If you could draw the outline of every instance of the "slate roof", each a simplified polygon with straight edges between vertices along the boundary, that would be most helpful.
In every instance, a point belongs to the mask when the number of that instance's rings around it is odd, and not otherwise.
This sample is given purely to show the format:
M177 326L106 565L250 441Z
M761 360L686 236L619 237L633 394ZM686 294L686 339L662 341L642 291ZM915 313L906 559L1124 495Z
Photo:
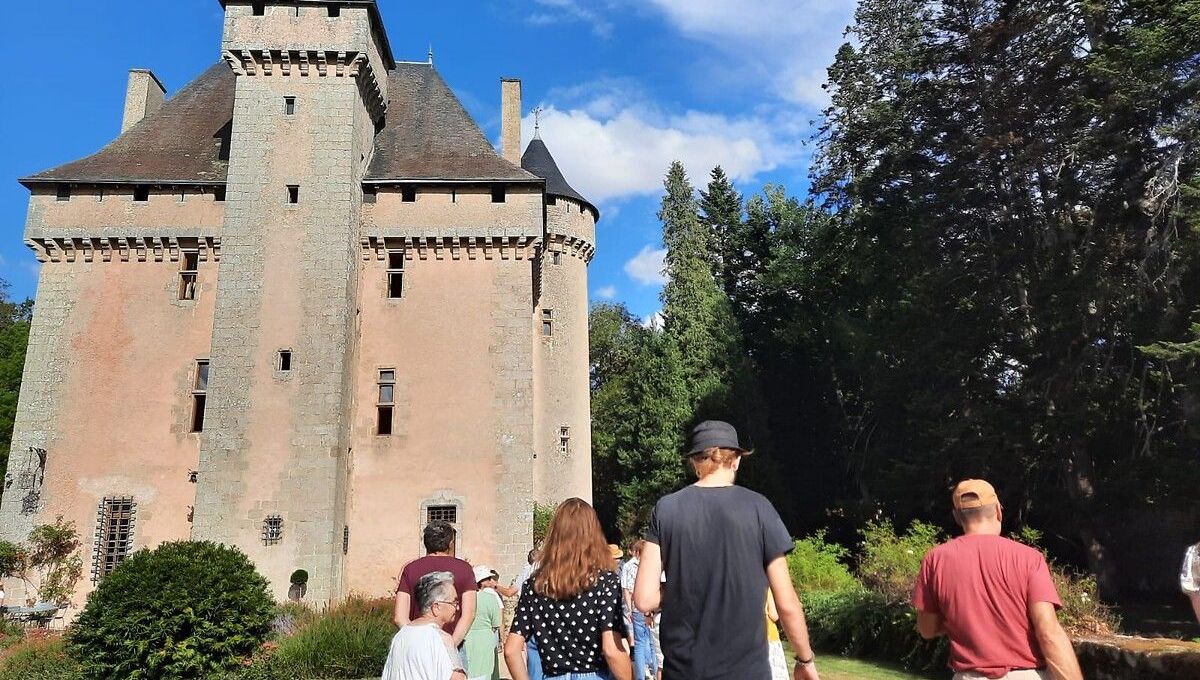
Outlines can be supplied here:
M535 136L526 149L522 157L522 167L528 171L546 180L546 194L570 198L581 202L591 209L597 221L599 217L599 212L594 205L569 185L547 147L540 137Z
M107 183L225 184L228 166L227 156L233 113L235 75L226 63L218 62L165 102L159 110L146 117L95 154L30 176L20 180L25 186L46 182Z
M229 139L232 127L235 75L226 63L218 62L148 116L93 155L21 179L26 186L49 182L179 184L224 184L227 180ZM385 127L376 137L374 156L364 179L368 182L409 181L493 182L498 181L540 183L543 179L500 157L438 73L427 63L401 63L389 73L389 103Z
M538 182L539 178L498 155L493 147L434 68L427 63L399 63L389 75L389 101L385 128L375 139L375 153L363 181L413 180L494 181Z

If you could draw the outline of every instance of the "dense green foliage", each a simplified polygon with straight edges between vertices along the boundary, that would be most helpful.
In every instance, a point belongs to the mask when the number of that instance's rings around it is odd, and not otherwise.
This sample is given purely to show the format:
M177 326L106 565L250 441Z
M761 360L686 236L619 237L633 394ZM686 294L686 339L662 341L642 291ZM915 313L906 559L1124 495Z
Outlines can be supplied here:
M923 557L944 538L937 527L915 520L903 534L898 534L889 520L870 521L860 532L863 538L858 569L859 576L865 586L873 591L894 602L907 603L913 590Z
M915 612L908 606L871 591L860 589L831 592L815 592L803 594L803 600L812 644L817 650L855 657L881 659L898 662L906 668L917 670L944 669L948 655L948 645L944 638L934 642L923 641L916 631Z
M352 596L345 602L327 611L319 613L295 603L281 606L277 622L286 618L287 624L281 628L296 628L290 631L284 631L238 668L210 676L214 680L332 680L377 677L381 674L395 630L391 620L392 602L387 599L370 600Z
M1043 527L1053 555L1092 572L1104 592L1142 579L1121 576L1121 561L1139 568L1138 540L1124 531L1129 507L1147 513L1196 512L1200 473L1200 156L1200 0L1101 0L1079 4L1042 0L861 0L849 36L828 72L831 104L824 114L807 202L774 185L743 200L718 168L698 200L679 166L670 168L661 215L667 252L662 332L644 331L620 309L598 306L592 320L596 476L619 493L601 516L613 528L637 527L647 505L682 482L678 462L664 452L679 447L688 424L717 414L733 422L765 456L744 465L742 481L768 494L797 534L825 526L843 543L879 512L904 522L920 518L951 530L946 491L958 478L988 477L1006 500L1008 525Z
M26 640L6 653L0 665L0 680L81 680L85 678L82 667L70 654L64 641L60 638Z
M5 475L9 455L27 346L32 308L32 301L27 299L19 303L14 303L9 296L10 283L0 278L0 479ZM0 486L0 495L4 487Z
M275 606L267 591L267 580L259 575L245 555L236 549L207 542L168 542L150 551L136 551L104 578L91 596L71 631L69 641L73 654L82 661L90 678L197 678L214 671L234 667L258 648L269 632Z
M23 545L0 540L0 576L13 576L24 582L28 600L64 605L68 603L83 572L83 561L80 552L81 542L74 522L64 522L62 515L56 517L54 524L36 525Z
M859 583L846 563L850 551L840 545L828 542L823 530L794 542L794 550L786 558L793 583L798 593L836 591L858 589Z

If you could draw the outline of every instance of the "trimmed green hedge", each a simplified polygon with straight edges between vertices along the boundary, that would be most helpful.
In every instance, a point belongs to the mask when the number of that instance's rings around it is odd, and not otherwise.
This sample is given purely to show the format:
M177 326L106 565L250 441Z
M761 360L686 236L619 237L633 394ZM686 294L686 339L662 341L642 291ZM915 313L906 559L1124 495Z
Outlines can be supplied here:
M235 668L258 649L270 631L275 606L267 591L267 581L259 574L245 555L236 549L207 542L166 542L153 550L135 552L103 580L91 596L68 637L71 653L82 662L87 676L99 679L199 678L218 670Z

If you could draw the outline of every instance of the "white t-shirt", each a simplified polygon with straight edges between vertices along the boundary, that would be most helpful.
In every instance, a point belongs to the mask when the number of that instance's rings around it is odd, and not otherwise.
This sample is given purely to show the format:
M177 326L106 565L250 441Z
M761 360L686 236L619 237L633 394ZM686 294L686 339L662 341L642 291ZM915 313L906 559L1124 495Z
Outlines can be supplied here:
M640 563L639 559L635 557L626 562L623 567L620 574L621 586L623 590L632 591L635 585L637 572Z
M451 639L437 624L404 625L393 637L381 680L449 680L454 671L463 669L461 658Z

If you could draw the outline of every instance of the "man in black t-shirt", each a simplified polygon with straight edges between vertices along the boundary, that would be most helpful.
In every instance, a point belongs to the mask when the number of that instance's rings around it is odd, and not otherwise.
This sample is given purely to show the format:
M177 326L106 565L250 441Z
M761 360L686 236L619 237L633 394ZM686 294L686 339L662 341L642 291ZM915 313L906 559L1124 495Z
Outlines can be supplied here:
M786 556L794 544L772 504L761 494L733 485L742 459L751 453L739 445L735 428L722 421L705 421L692 430L690 445L685 453L699 479L695 484L663 498L656 504L642 554L634 592L635 607L648 615L661 609L660 637L665 660L663 680L771 680L766 633L765 601L768 587L774 597L782 625L796 654L795 680L819 680L803 611L787 570ZM666 582L659 581L665 570Z

